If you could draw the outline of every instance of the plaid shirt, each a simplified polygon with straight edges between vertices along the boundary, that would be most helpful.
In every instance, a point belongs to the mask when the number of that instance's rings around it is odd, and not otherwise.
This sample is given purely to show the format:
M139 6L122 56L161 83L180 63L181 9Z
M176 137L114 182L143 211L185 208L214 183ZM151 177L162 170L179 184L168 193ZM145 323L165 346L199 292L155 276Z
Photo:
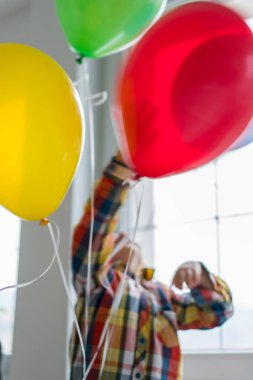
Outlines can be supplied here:
M111 322L113 326L112 334L102 375L100 373L102 359L103 347L99 352L88 376L88 380L106 379L111 380L127 380L134 379L157 380L177 380L182 379L182 358L177 334L177 330L192 329L209 329L223 324L232 313L231 295L227 285L219 278L212 276L214 287L213 291L198 287L185 294L177 294L170 288L158 282L137 279L129 273L117 314ZM94 230L92 248L92 264L91 268L92 278L89 312L89 325L86 348L87 366L92 359L98 345L104 325L110 312L113 298L123 274L120 270L113 269L109 264L105 264L105 260L112 248L108 242L107 236L114 231L117 225L118 212L127 195L129 185L125 183L125 179L134 174L121 163L113 159L104 172L95 189L94 210ZM91 216L90 202L88 201L83 217L75 229L73 243L73 259L72 263L74 284L78 297L76 308L77 317L82 332L84 332L85 308L85 290L87 275L87 256L89 240ZM71 380L81 380L83 375L83 360L78 337L74 327L71 342ZM103 284L111 284L109 288Z

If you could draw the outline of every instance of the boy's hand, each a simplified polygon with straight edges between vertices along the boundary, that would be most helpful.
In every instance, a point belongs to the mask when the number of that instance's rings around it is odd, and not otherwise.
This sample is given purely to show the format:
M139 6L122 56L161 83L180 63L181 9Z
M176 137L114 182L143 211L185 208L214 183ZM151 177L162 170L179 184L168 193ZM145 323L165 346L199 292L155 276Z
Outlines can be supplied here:
M177 288L182 289L184 283L191 289L196 287L201 286L209 290L213 290L214 288L213 284L209 275L209 274L201 264L200 262L194 261L190 261L182 264L177 270L172 281L172 285L176 286Z

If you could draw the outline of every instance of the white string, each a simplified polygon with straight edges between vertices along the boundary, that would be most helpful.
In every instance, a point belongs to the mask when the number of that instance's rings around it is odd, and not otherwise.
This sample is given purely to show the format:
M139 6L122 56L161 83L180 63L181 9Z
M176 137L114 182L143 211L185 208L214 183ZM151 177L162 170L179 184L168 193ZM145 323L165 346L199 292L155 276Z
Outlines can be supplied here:
M89 376L88 375L94 363L99 351L100 351L101 348L104 340L106 336L107 331L109 327L110 318L108 317L106 321L103 329L101 335L100 340L99 342L95 353L86 371L85 376Z
M217 264L218 274L220 277L221 269L221 252L220 223L220 214L219 195L218 174L218 160L217 158L214 162L214 181L215 201L215 214L216 234L216 238L217 258ZM224 346L224 342L223 329L219 329L219 341L221 350Z
M92 101L92 105L95 106L99 106L105 103L107 99L108 95L106 91L105 91L92 95L88 96L82 99L85 101ZM94 100L99 99L96 101Z
M104 266L108 265L108 264L112 259L112 258L116 256L121 249L128 243L129 239L126 235L114 248L111 253L107 258L104 264L102 265ZM107 277L104 280L100 279L100 281L103 287L114 297L114 293L112 288ZM107 283L103 282L107 279Z
M82 67L84 74L75 84L76 87L80 84L84 84L84 96L82 96L82 101L86 103L84 108L89 134L90 162L90 179L91 185L90 208L91 215L89 241L87 260L87 277L86 290L85 313L85 317L84 346L86 346L88 333L88 315L90 299L91 287L91 273L92 243L94 227L94 190L95 166L95 154L94 131L94 127L93 106L98 106L104 103L107 99L107 91L92 95L90 93L90 79L88 61L87 59L84 59ZM86 364L83 366L84 370L84 378L86 378L85 368ZM96 101L94 100L99 99Z
M55 226L58 231L59 229L56 223L52 221L48 224L48 227L53 244L55 250L55 254L63 283L66 293L68 300L69 308L70 306L74 319L74 321L78 336L79 337L80 345L83 357L83 373L85 374L86 362L86 357L85 352L82 335L80 329L78 321L76 316L75 309L72 303L72 300L68 285L61 261L57 243L55 238L51 224ZM82 379L82 380L86 379L85 375Z
M107 101L108 95L107 91L101 91L101 92L91 95L90 93L88 96L81 98L85 101L92 101L93 106L99 106L103 104ZM89 74L87 71L79 80L74 82L74 86L77 87L84 82L89 82ZM83 63L86 64L86 63L87 62ZM88 66L88 63L87 64Z
M108 264L109 260L110 262L112 258L117 255L118 252L123 248L124 248L127 243L128 243L129 239L127 236L124 236L120 241L114 248L111 253L107 258L104 264L103 264L104 266Z
M56 251L55 251L52 259L49 265L40 275L33 279L29 281L23 283L12 285L6 286L2 288L0 288L0 292L9 289L18 289L23 288L29 286L33 284L43 277L43 276L47 274L53 265L56 258ZM57 249L59 248L60 238L60 231L58 227L57 228L56 245Z
M110 318L117 313L121 300L123 296L127 275L133 252L133 244L132 245L129 255L128 261L120 283L115 296L110 315ZM106 359L107 353L112 336L114 328L113 324L111 328L107 333L106 340L102 358L102 362L100 370L100 377L98 378L101 378L103 371L104 366ZM142 181L142 190L141 192L139 204L137 208L137 215L132 239L132 243L134 243L137 231L140 213L143 198L144 184Z
M100 99L95 102L96 101L93 101L93 106L99 106L103 104L107 101L108 95L109 94L105 91L102 92L91 96L91 100L95 100L96 99L100 97Z
M106 344L104 348L102 359L102 363L100 370L100 374L102 373L105 362L105 360L109 346L110 340L111 339L114 326L109 330L111 320L113 315L115 315L118 310L123 294L128 271L132 256L133 250L133 243L129 255L128 261L119 285L115 295L113 301L110 312L101 334L100 340L98 344L97 349L86 371L86 377L91 369L100 350L105 338L106 340ZM142 193L141 193L139 205L137 210L137 214L133 236L131 240L134 242L136 235L142 203L144 186L142 181Z
M90 80L88 62L85 58L82 66L85 73L83 77L85 79L84 86L86 105L84 108L86 112L87 124L88 124L90 141L89 140L90 150L90 166L91 188L90 207L91 213L90 232L89 239L87 263L87 278L86 291L85 314L85 335L84 333L85 341L86 346L88 331L88 310L90 301L91 283L91 263L92 247L92 243L94 227L94 189L95 163L95 157L94 134L94 123L92 103L90 96Z
M107 333L104 346L103 354L102 358L100 371L99 374L99 380L102 378L104 366L105 366L106 359L109 348L110 348L109 346L112 336L113 330L111 327L111 330L107 332ZM112 350L109 357L109 361L111 360ZM105 380L107 380L108 377L108 373L107 375Z

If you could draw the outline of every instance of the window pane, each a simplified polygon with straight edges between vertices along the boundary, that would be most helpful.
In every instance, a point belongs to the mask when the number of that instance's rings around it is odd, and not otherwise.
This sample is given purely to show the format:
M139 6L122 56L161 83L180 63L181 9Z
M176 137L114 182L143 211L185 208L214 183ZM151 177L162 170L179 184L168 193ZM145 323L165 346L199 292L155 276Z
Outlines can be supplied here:
M0 286L1 288L8 285L16 284L17 280L18 258L19 245L20 223L19 219L0 207L0 227L1 231L0 248ZM14 290L7 290L0 292L0 340L2 344L2 349L5 354L10 354L12 350L12 337L15 309L16 291Z
M155 231L155 264L157 271L158 279L166 283L169 283L176 268L185 261L194 260L203 261L210 271L217 272L217 259L216 236L216 224L213 220L207 222L183 224L181 225L159 226Z
M220 347L220 331L217 327L216 329L206 330L193 330L183 331L179 332L179 336L181 344L182 350L188 352L194 350L200 351L207 350L218 350Z
M232 289L235 308L235 314L231 320L224 327L223 335L224 339L223 343L225 348L234 348L253 349L253 331L252 327L253 315L252 278L253 258L253 216L244 217L227 219L222 221L220 226L221 246L221 274L228 282Z
M253 183L252 174L253 150L253 144L249 144L249 145L241 149L228 153L221 158L218 163L218 173L219 195L219 207L220 215L229 215L233 214L253 212Z
M160 225L171 222L189 221L210 218L214 217L215 213L214 171L214 165L210 164L202 168L183 174L162 179L154 181L155 216L155 224Z

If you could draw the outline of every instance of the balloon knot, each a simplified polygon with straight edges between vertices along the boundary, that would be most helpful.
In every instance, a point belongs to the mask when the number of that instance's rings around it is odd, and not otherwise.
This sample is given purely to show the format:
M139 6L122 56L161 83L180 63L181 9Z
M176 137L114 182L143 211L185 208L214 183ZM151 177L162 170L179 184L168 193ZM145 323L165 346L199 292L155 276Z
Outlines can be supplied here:
M78 64L82 64L83 60L85 57L81 54L77 56L76 61Z
M43 227L46 226L50 223L49 219L45 218L43 218L42 220L41 218L40 225L41 226Z

